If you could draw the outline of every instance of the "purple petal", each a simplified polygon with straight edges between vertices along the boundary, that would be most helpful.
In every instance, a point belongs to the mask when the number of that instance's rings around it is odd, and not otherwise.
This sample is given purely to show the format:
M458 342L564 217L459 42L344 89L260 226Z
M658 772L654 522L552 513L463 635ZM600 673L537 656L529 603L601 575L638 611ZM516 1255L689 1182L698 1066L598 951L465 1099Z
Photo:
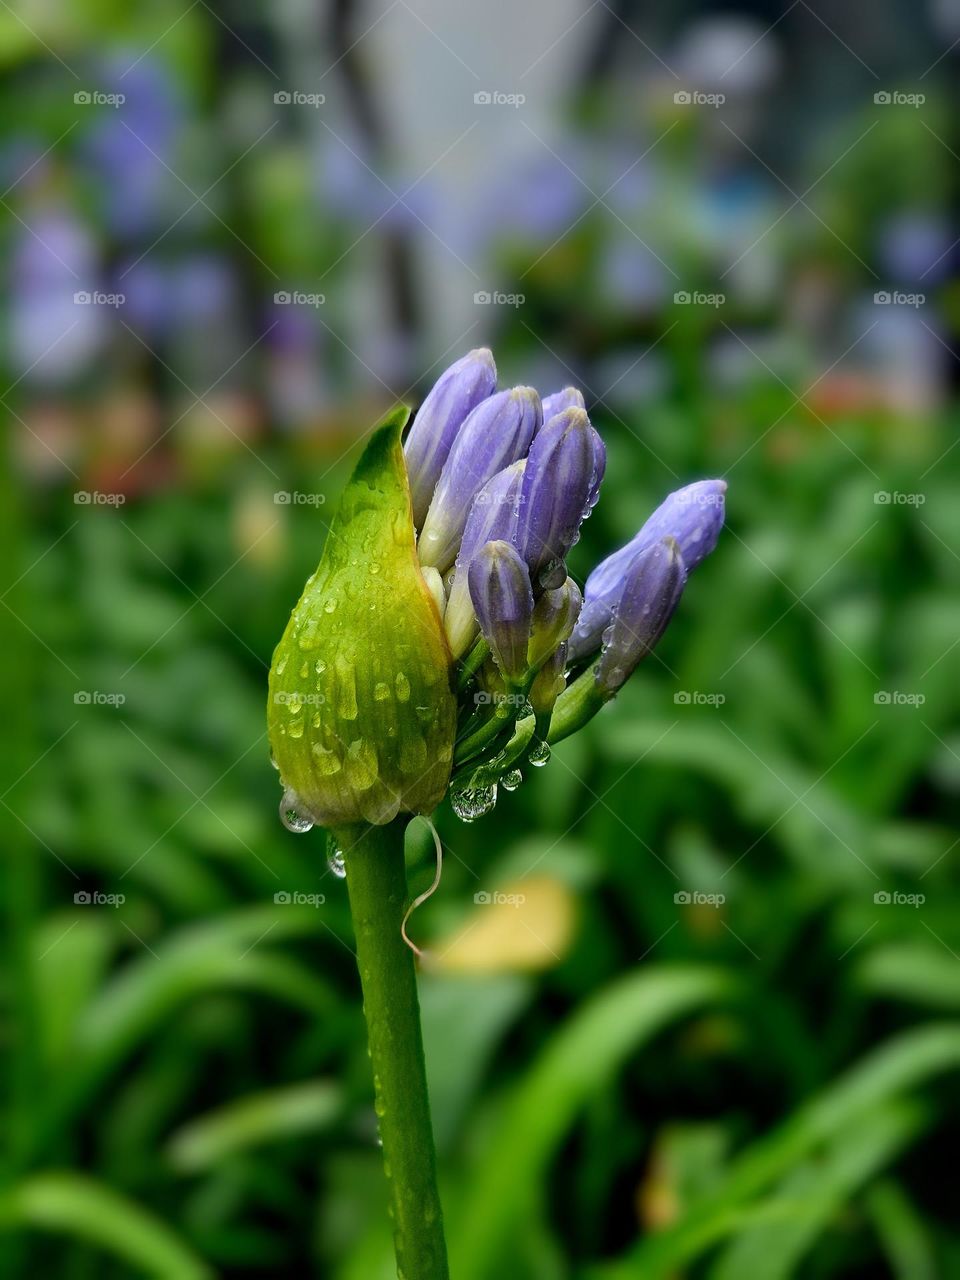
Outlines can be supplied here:
M487 542L471 561L468 573L470 593L481 631L504 678L508 680L519 680L527 669L527 649L534 603L527 567L515 548L505 540Z
M494 392L496 384L496 369L492 354L487 348L480 348L472 351L448 368L435 384L423 402L408 433L404 448L411 489L414 521L417 528L422 527L433 493L458 432L472 410Z
M473 502L466 524L449 592L444 619L447 636L453 656L458 659L467 649L477 633L477 620L470 597L468 578L470 563L486 542L497 540L508 540L515 525L525 461L521 460L504 469L492 478L477 495Z
M521 490L520 506L514 542L529 567L533 582L539 589L560 586L566 577L565 556L577 538L590 495L596 468L590 425L585 410L570 407L555 416L537 435L530 449Z
M474 497L495 474L525 455L541 420L541 405L537 393L529 388L520 387L491 396L477 407L463 425L451 449L425 518L418 545L420 561L444 571L454 563Z
M544 424L548 423L552 418L569 408L585 408L584 397L578 389L573 387L567 387L560 391L552 394L543 399L542 403Z
M723 523L726 482L722 480L697 481L672 493L650 517L631 541L600 563L587 578L584 605L569 644L571 661L598 648L603 632L610 622L615 604L622 590L623 580L640 551L665 537L675 538L688 571L696 567L715 547Z
M615 607L611 624L603 636L604 646L596 673L596 682L601 691L609 696L618 690L640 661L653 650L673 615L685 585L687 573L677 542L672 538L664 538L638 553L624 580L620 597Z

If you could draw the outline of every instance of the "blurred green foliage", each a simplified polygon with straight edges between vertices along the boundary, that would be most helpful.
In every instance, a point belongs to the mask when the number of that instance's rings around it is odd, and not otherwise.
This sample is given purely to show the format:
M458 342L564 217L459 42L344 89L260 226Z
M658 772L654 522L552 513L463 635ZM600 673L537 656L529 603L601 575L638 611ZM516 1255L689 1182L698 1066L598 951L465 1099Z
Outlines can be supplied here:
M942 210L949 184L932 114L886 116L817 193L837 235L810 220L770 237L780 290L761 302L733 287L721 313L654 300L625 299L601 279L617 225L601 208L553 247L504 233L485 262L527 300L462 343L493 342L505 377L579 379L610 459L602 498L572 559L579 580L677 484L706 474L728 476L728 527L715 554L697 571L663 645L608 710L473 827L436 815L447 854L442 887L411 926L436 959L422 971L424 1028L455 1280L876 1278L935 1280L960 1274L960 1235L947 1179L958 1136L960 929L956 893L960 598L957 415L941 394L891 395L883 349L866 368L829 367L869 326L803 322L802 298L822 287L821 320L875 290L884 222L907 206ZM237 171L221 206L245 240L191 222L163 269L212 248L228 263L247 311L235 348L199 305L165 342L118 329L99 364L44 384L6 355L9 419L0 499L3 683L4 1049L7 1101L0 1209L0 1271L64 1278L326 1275L342 1280L389 1280L389 1234L345 888L327 869L322 835L295 837L281 828L263 721L269 655L311 570L358 439L391 397L447 353L421 335L413 376L386 385L356 359L342 282L324 346L307 348L331 397L281 432L264 384L290 375L281 351L241 362L242 387L192 414L179 381L216 352L211 380L263 330L250 320L277 284L259 265L306 285L360 233L347 214L315 200L299 139L285 136ZM217 56L225 34L204 6L188 10L162 50L187 105L177 163L201 191L244 146L210 107L264 72ZM671 258L688 288L721 289L719 261L692 209L713 153L694 125L672 133L653 211L624 215ZM31 79L35 93L14 137L53 143L70 122L67 74L9 12L0 19L9 104ZM73 152L17 208L27 219L54 187L115 257L149 247L104 229L104 191L88 188ZM156 24L86 4L62 37L39 25L70 62L112 23L126 44L145 47ZM794 147L800 192L870 123L854 105L835 116L826 143ZM932 287L928 346L949 363L957 303L948 286ZM600 85L579 124L581 140L619 137L618 94ZM411 886L418 893L432 877L432 841L416 823L407 837ZM489 915L473 896L510 886L528 893L527 910ZM77 504L77 492L121 492L121 505ZM321 495L318 505L275 502L290 490ZM767 192L747 212L768 224Z

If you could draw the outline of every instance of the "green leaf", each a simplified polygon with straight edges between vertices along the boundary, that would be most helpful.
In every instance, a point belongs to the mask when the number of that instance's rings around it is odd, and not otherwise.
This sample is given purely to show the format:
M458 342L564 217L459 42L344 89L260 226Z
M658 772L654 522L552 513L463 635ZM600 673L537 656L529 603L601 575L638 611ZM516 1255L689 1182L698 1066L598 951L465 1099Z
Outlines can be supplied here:
M232 1154L273 1141L315 1133L330 1126L342 1110L342 1090L330 1081L310 1081L242 1097L185 1125L172 1136L169 1146L170 1158L179 1171L192 1174L217 1164Z
M467 1201L450 1222L451 1273L461 1280L482 1280L499 1273L513 1235L541 1189L546 1165L584 1103L607 1083L630 1055L670 1024L723 997L732 989L729 976L718 970L692 966L662 966L631 973L587 1003L568 1019L521 1081L509 1099L490 1142L471 1180Z
M955 957L947 950L921 943L898 943L879 947L866 956L857 969L857 978L862 988L871 993L909 1001L924 1007L951 1010L960 1009L960 968Z
M94 1244L114 1254L140 1273L165 1280L203 1280L213 1274L201 1259L163 1223L132 1201L94 1180L68 1172L48 1172L38 1174L18 1184L0 1199L0 1229L13 1230L26 1228L65 1235Z
M916 1135L926 1117L916 1107L888 1103L839 1132L822 1157L802 1163L783 1180L774 1195L753 1210L763 1221L739 1235L726 1249L710 1273L710 1280L739 1280L743 1277L762 1276L764 1280L787 1280L827 1226L860 1187L895 1158Z
M882 1104L914 1088L930 1076L960 1068L960 1027L943 1023L908 1032L887 1043L851 1069L766 1138L758 1140L730 1165L723 1189L694 1206L675 1226L645 1239L622 1261L591 1273L606 1280L657 1280L670 1276L730 1232L732 1220L741 1216L750 1201L840 1130L862 1122Z

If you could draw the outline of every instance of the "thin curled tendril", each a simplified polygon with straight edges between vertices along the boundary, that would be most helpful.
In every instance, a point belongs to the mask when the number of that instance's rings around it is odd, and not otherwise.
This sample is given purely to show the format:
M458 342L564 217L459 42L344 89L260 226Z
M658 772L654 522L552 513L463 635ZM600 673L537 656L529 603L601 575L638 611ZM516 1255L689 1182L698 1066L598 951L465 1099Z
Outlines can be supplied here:
M436 891L440 883L442 868L442 844L436 828L430 818L422 815L434 839L436 854L436 868L434 880L428 889L414 899L406 911L401 926L401 934L404 942L414 953L418 959L422 959L425 953L411 940L406 931L406 927L412 913Z

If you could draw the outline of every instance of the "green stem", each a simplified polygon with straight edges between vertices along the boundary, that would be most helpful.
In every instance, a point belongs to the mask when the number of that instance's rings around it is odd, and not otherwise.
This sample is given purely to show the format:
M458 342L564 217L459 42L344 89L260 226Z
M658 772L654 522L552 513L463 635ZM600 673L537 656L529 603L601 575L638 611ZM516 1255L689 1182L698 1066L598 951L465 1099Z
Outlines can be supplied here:
M403 1280L449 1280L436 1173L436 1162L427 1091L413 951L402 940L401 929L407 898L403 836L408 817L402 816L384 827L352 826L333 833L344 854L349 898L354 927L385 1172L388 1180L398 1275Z

